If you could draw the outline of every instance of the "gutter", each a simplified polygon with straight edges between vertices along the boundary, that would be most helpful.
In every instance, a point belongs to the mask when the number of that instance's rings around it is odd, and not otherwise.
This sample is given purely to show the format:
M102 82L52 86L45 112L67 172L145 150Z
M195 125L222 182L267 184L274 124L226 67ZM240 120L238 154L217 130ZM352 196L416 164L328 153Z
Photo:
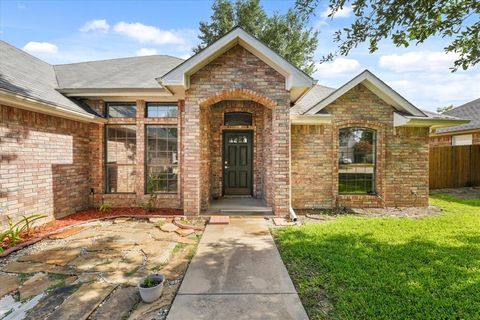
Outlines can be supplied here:
M292 158L291 138L291 131L290 129L289 140L289 155L290 159L289 164L289 211L290 219L295 222L297 221L297 216L292 206Z
M104 123L108 120L97 116L79 112L54 104L27 97L22 95L16 94L4 89L0 89L0 102L8 106L16 107L22 109L40 113L59 117L82 122Z
M439 128L456 126L469 123L471 120L459 119L446 119L436 118L424 117L404 116L396 112L394 114L394 127L424 127Z
M303 115L291 114L290 117L290 121L291 125L306 125L327 124L331 124L331 115L329 114L321 114L307 115Z

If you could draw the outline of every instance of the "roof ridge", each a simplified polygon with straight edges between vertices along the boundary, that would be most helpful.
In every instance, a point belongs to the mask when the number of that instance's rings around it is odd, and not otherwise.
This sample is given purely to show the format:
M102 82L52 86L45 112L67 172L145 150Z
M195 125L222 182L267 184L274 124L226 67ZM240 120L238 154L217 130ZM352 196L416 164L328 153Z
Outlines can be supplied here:
M95 60L91 60L79 62L68 63L56 64L52 66L59 66L72 65L89 63L100 62L112 61L119 60L134 59L138 59L150 57L168 57L184 61L184 59L170 55L164 54L156 54L156 55L136 56L125 57L115 58L105 59Z

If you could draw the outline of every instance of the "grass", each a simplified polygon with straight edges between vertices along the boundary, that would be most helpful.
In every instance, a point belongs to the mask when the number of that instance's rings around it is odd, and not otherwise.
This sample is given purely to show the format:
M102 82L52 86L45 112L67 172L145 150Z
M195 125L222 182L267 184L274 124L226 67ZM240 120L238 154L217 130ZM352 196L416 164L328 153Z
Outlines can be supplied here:
M431 196L431 204L444 208L445 214L421 219L391 218L365 218L350 216L341 217L332 222L280 229L274 232L283 259L296 286L302 301L311 319L475 319L480 313L480 200L464 200L445 195Z

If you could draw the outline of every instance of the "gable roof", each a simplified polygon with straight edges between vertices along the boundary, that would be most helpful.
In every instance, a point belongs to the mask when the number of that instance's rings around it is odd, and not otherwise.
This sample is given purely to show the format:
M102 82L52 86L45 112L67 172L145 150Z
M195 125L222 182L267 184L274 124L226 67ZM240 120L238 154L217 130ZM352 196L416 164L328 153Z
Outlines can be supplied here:
M399 111L406 114L415 116L426 117L428 116L408 101L368 70L364 70L364 71L345 84L322 99L309 109L304 112L304 114L315 114L319 112L324 108L333 102L359 84L362 84L379 97Z
M41 103L43 108L47 109L55 106L57 112L69 112L81 117L94 118L95 114L90 108L78 104L55 90L58 86L53 66L5 42L0 40L0 89L6 98Z
M180 86L186 89L189 87L189 77L210 62L231 48L238 44L242 46L285 77L286 79L286 90L290 90L294 88L302 88L301 92L298 96L314 84L314 80L308 75L293 65L256 38L248 33L240 27L235 27L225 35L204 49L177 66L157 79L163 86Z
M447 128L439 128L435 133L446 133L460 131L480 129L480 98L469 102L443 113L443 115L449 116L466 119L470 119L469 123L458 126L451 127Z
M78 89L82 88L95 89L140 89L148 88L157 89L161 88L160 84L154 79L159 75L167 72L184 61L183 59L165 55L153 55L151 56L146 56L123 58L67 64L54 65L53 67L56 73L60 90L65 89Z

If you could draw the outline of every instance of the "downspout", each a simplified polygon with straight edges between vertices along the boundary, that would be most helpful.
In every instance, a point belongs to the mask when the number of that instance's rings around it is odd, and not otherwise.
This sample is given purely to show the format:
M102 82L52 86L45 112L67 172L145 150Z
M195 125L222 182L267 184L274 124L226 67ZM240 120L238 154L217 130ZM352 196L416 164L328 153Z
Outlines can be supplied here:
M289 145L289 155L290 159L289 164L289 206L290 220L296 222L297 220L297 216L292 206L292 169L291 171L292 163L292 145L291 143L292 127L290 122Z

